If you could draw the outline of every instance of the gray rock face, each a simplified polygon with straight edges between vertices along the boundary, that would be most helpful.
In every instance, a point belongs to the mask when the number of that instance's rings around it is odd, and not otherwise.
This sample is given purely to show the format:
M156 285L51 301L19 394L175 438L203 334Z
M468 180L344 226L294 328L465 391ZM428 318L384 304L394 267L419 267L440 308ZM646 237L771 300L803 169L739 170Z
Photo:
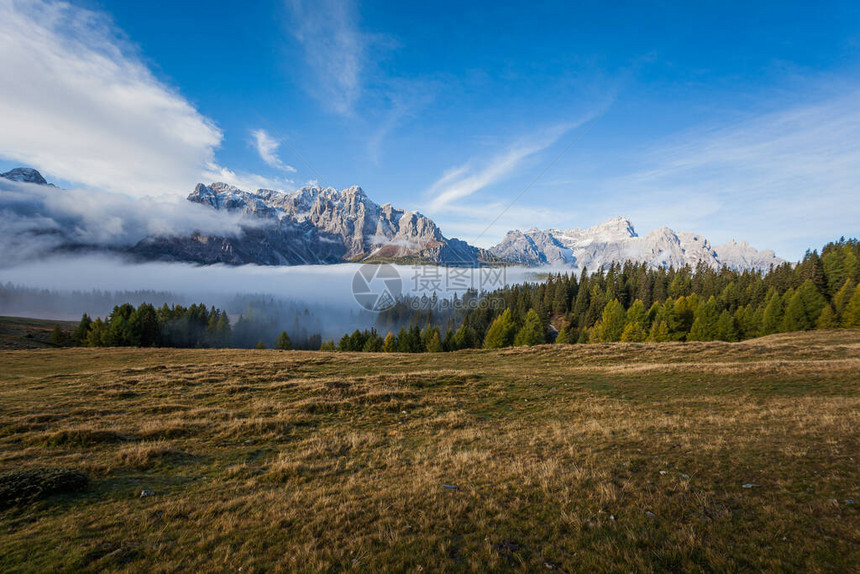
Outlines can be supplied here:
M380 206L369 199L360 187L352 187L339 191L332 188L306 187L292 193L260 189L253 194L223 183L214 183L210 185L198 184L187 200L216 210L238 213L247 224L239 237L215 237L196 234L189 237L173 237L163 236L146 238L131 249L131 253L143 258L205 263L288 265L327 263L373 259L408 259L451 265L478 265L487 254L459 240L445 238L433 221L417 212L409 212L397 209L388 204Z
M490 249L491 254L523 265L570 268L580 270L585 267L591 270L627 261L646 263L653 267L680 267L686 265L693 267L701 263L717 268L725 265L735 270L752 269L768 270L772 266L785 262L770 250L758 251L745 242L730 242L713 248L706 238L694 233L675 232L666 227L659 228L642 237L638 236L631 222L625 218L617 217L602 224L584 230L579 228L567 230L550 229L546 230L531 229L525 232L510 231L501 243Z
M77 228L76 219L60 220L41 229L30 229L26 241L36 238L58 251L109 251L126 253L143 260L183 261L204 264L232 264L291 265L336 263L345 261L388 260L467 266L505 262L521 265L591 270L630 260L660 267L705 264L716 268L724 265L736 269L766 269L785 262L769 250L759 251L744 242L731 241L714 248L706 238L694 233L677 233L664 226L640 238L629 220L618 217L589 229L509 231L501 243L489 250L478 249L462 241L444 237L435 222L417 212L397 209L388 204L376 205L358 186L341 190L312 186L290 193L262 189L251 193L223 183L198 184L187 200L207 209L239 216L241 231L234 236L192 234L148 236L131 246L88 243L69 231ZM20 167L1 174L0 178L20 183L54 187L34 169ZM39 209L27 207L28 223Z

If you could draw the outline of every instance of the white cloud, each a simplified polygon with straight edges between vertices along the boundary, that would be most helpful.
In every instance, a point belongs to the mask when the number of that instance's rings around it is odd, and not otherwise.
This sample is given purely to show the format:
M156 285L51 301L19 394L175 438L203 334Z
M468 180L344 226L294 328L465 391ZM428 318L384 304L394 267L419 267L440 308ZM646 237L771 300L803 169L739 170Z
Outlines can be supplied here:
M35 167L51 175L96 188L139 195L174 193L191 189L205 166L214 162L214 151L222 139L222 132L181 95L158 80L136 56L106 16L64 3L50 3L39 0L3 0L0 4L0 111L4 126L0 133L0 156Z
M445 236L458 238L478 247L488 248L499 243L507 232L514 229L524 230L533 227L544 229L552 227L567 227L578 218L578 212L551 207L519 205L514 209L508 210L496 221L490 225L491 217L503 212L508 205L500 200L487 203L472 203L452 205L446 209L444 220L440 219L436 221Z
M315 77L315 82L309 87L309 91L337 113L351 115L362 90L362 76L368 38L358 28L356 10L352 0L289 0L288 4L291 9L296 25L292 31L305 52L305 58Z
M209 182L222 182L236 187L244 191L254 192L260 189L266 189L278 191L295 191L295 182L287 178L269 178L251 173L234 171L214 163L209 165L202 175L205 180Z
M119 247L133 245L145 237L156 235L189 235L195 231L206 235L236 235L240 232L240 215L219 211L176 197L156 199L150 197L134 198L123 194L77 189L66 190L48 186L14 182L0 178L0 218L3 222L0 232L0 264L8 266L34 259L60 246L77 245ZM246 220L241 220L243 227L251 224Z
M573 127L570 123L547 130L539 139L519 142L503 153L494 157L479 169L475 169L471 162L450 169L429 188L428 193L432 198L428 211L433 212L443 210L456 201L467 197L485 188L500 182L508 176L527 158L548 148Z
M289 172L296 172L295 168L282 162L278 156L277 151L280 146L280 141L271 136L266 130L263 129L251 130L253 142L258 153L265 163L273 168Z

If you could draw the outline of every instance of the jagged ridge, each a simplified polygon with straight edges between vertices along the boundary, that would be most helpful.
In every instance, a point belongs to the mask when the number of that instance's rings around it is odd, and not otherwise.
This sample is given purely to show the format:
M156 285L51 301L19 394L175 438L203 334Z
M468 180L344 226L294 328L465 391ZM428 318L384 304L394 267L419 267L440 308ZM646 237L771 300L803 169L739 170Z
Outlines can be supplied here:
M360 187L355 186L341 190L316 186L305 187L291 193L263 189L251 193L223 183L215 183L208 185L198 184L187 200L215 209L240 213L248 223L240 237L210 237L204 236L147 238L131 250L138 255L163 259L196 261L203 263L253 263L278 265L373 260L409 260L452 265L478 265L492 259L486 253L459 240L445 238L433 221L417 212L397 209L388 204L380 206L370 200Z
M654 267L678 267L686 265L695 266L701 263L717 268L724 265L733 269L766 269L785 262L770 250L758 251L747 243L732 241L715 247L700 234L673 231L665 226L652 231L644 237L638 236L631 222L624 217L616 217L592 228L563 230L554 229L542 230L534 228L524 232L518 230L510 231L501 242L489 250L496 256L518 264L534 266L551 266L581 270L584 266L592 270L628 260L646 263Z
M505 262L521 265L595 269L630 260L661 267L705 264L714 267L727 266L734 269L767 269L784 262L770 250L758 251L747 243L734 241L713 247L707 239L696 233L677 233L666 227L659 228L640 238L628 218L617 217L597 226L586 229L510 231L500 243L489 250L479 249L457 239L445 238L436 224L418 212L396 209L389 204L377 205L357 185L340 191L330 187L308 186L291 193L262 189L251 193L223 183L198 184L187 200L215 210L240 214L243 225L238 236L168 235L146 237L130 248L115 247L142 259L235 264L290 265L337 263L345 261L402 261L472 266ZM52 186L38 171L28 168L16 168L0 175L14 182ZM97 249L90 245L68 244L65 249ZM52 229L47 231L59 237L63 229Z

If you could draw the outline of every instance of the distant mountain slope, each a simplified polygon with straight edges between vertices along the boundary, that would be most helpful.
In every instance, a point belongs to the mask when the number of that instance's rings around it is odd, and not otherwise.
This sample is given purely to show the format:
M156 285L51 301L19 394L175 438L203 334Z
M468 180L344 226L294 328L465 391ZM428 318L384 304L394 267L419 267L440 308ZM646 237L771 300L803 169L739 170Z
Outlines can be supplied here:
M37 170L30 168L18 167L4 173L0 174L0 177L7 179L11 181L26 183L32 183L40 185L51 185L45 179Z
M46 214L50 210L47 198L56 197L45 188L51 186L36 169L17 168L0 175L15 189L13 202L3 207L9 225L16 214L23 222L12 236L21 245L42 241L48 250L122 252L143 260L183 261L204 264L234 264L285 265L328 264L349 261L386 261L464 266L504 263L581 269L586 266L591 269L631 260L662 267L704 264L716 267L765 270L784 261L770 251L758 251L745 242L732 241L715 247L700 234L675 232L664 226L639 238L629 220L617 217L590 229L509 231L501 243L486 251L458 239L446 238L432 220L416 211L405 211L386 204L381 206L370 200L359 186L338 190L311 185L291 193L261 189L251 193L223 183L198 184L187 199L193 205L193 227L155 235L146 230L129 240L96 243L90 240L104 224L97 216L88 224L80 216L87 210ZM196 207L217 212L201 212L218 220L217 229L228 229L219 222L239 219L230 232L202 233ZM23 202L20 197L31 184L32 190L33 203ZM142 218L159 218L146 212ZM123 220L111 224L123 228ZM130 228L144 228L138 223Z
M251 193L223 183L214 183L209 185L198 184L187 200L217 210L240 213L246 224L240 237L218 237L195 235L188 237L148 237L132 248L131 253L149 258L210 263L288 265L331 263L342 261L383 260L408 260L453 265L478 265L494 258L487 253L460 240L445 238L433 221L417 212L397 209L388 204L380 206L369 199L361 188L356 186L339 191L332 188L306 187L290 193L262 189Z
M631 222L623 217L616 217L594 227L583 229L510 231L500 243L490 249L491 253L508 261L522 265L564 267L578 269L585 267L593 270L614 263L629 261L643 262L655 267L679 267L685 265L695 266L701 262L713 267L726 266L733 269L766 269L784 262L772 250L758 251L745 242L732 241L714 248L707 239L695 233L675 232L665 226L652 231L643 237L638 236Z

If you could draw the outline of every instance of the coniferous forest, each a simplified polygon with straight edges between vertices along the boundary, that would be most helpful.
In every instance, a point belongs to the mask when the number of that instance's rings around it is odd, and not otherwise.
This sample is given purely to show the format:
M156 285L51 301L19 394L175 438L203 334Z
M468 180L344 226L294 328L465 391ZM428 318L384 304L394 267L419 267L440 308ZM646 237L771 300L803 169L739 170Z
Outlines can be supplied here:
M766 272L717 269L704 265L676 269L650 268L645 264L625 263L591 273L585 268L580 275L549 275L545 282L514 285L488 294L475 309L434 315L437 305L409 313L413 305L403 302L387 312L411 323L383 336L377 329L352 332L326 348L350 351L434 352L473 348L494 348L552 343L567 344L605 342L736 341L782 332L838 328L860 328L860 241L843 239L826 245L820 252L810 250L799 264L785 263ZM384 313L378 323L392 323Z
M346 334L337 341L325 341L295 320L289 329L276 334L276 326L261 319L243 316L232 328L225 311L200 305L183 306L117 305L105 320L84 315L70 340L75 346L266 347L263 339L272 339L274 347L369 352L440 352L471 348L495 348L544 344L581 344L601 342L737 341L781 332L860 327L860 241L843 239L826 245L820 252L810 250L799 264L785 263L766 272L716 269L703 264L695 268L650 268L647 264L624 263L590 273L586 268L578 275L551 274L542 282L513 285L487 294L468 293L454 305L444 305L434 297L421 300L404 299L377 317L376 327Z

